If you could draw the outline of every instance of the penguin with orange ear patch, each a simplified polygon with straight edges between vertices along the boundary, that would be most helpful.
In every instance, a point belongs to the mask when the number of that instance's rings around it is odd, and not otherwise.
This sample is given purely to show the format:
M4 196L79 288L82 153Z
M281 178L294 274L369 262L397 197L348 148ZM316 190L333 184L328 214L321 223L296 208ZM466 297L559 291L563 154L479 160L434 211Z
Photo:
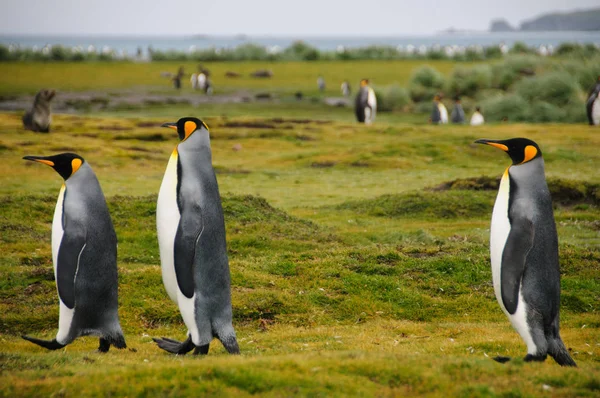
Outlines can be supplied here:
M577 366L569 354L559 334L560 279L558 247L558 241L550 193L545 178L544 163L541 150L535 142L523 137L505 140L495 140L481 139L474 142L492 146L502 150L510 156L513 163L505 171L501 181L497 198L494 206L491 225L490 252L494 290L498 303L527 345L526 361L544 361L549 354L562 366ZM507 362L509 357L496 357L497 362Z
M27 156L23 159L45 164L51 167L63 177L64 181L59 194L55 210L52 227L52 254L59 301L59 329L55 339L48 341L26 336L21 336L26 340L51 350L62 348L80 336L92 335L100 338L99 352L107 352L112 344L119 349L126 347L118 316L117 239L103 193L95 174L87 162L79 155L72 153L63 153L52 156Z
M230 287L230 275L226 244L224 217L217 181L213 167L209 133L207 126L200 119L188 117L180 119L177 123L167 123L162 126L177 130L180 141L171 154L158 196L156 216L163 282L169 296L177 304L188 331L186 340L182 342L165 337L153 339L160 348L171 353L183 355L194 349L194 354L208 354L210 341L217 337L230 354L239 354L239 349L232 321L232 309Z

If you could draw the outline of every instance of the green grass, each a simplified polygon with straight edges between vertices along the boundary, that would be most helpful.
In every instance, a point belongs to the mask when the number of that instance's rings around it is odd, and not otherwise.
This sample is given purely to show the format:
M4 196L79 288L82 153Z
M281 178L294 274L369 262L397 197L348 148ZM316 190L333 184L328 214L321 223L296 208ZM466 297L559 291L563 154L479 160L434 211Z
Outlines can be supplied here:
M164 121L175 121L180 110L173 107L148 115L128 113L87 117L56 115L50 136L23 131L17 114L0 114L0 342L0 396L221 396L225 395L314 396L448 395L453 396L596 396L600 387L600 246L598 197L600 136L585 125L543 125L433 126L381 121L370 127L350 123L351 115L312 117L284 108L294 118L274 119L266 108L248 108L264 117L222 117L214 112L203 118L211 128L213 159L223 200L232 278L234 321L243 355L231 358L216 340L207 358L175 357L160 351L149 337L184 338L185 329L176 306L169 300L162 284L155 228L155 199L169 155L178 140L172 131L158 127ZM488 249L489 223L495 195L493 183L511 161L495 148L472 144L476 138L505 138L518 136L534 139L542 149L555 202L562 270L561 333L580 368L562 369L550 359L542 364L524 363L525 346L498 307L492 288ZM24 155L45 155L70 150L83 155L95 170L106 195L119 240L120 316L129 349L96 354L97 340L83 337L59 352L46 352L18 337L23 333L51 339L57 329L58 313L51 261L50 228L61 177L48 167L21 160ZM502 366L489 357L506 354L517 359Z
M201 63L211 71L211 77L217 93L243 90L292 93L298 91L311 95L318 93L316 79L321 74L327 82L327 94L340 96L340 83L346 79L350 81L355 92L361 78L370 78L375 85L387 85L395 83L405 86L414 70L423 64L423 60L404 60L400 61L326 61L304 62L250 62L232 63L225 62ZM184 66L187 76L197 70L197 63L190 62L114 63L0 63L0 95L11 95L25 93L35 93L40 90L40 81L47 87L63 91L99 90L103 91L120 90L127 88L147 89L172 92L170 80L159 76L164 71L175 73L180 66ZM457 65L452 61L438 61L433 60L425 62L446 75ZM270 79L260 79L252 78L248 75L258 69L271 69L275 76ZM228 78L224 76L226 71L234 71L243 75L238 78ZM183 92L192 92L188 77L183 80Z

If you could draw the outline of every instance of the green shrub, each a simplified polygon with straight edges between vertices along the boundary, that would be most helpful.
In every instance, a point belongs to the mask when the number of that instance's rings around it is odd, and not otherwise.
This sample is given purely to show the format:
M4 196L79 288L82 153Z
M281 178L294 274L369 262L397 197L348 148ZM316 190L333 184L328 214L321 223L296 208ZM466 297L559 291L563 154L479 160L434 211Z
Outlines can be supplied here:
M0 44L0 62L4 61L8 61L12 60L12 58L9 49L5 46Z
M385 89L375 89L376 97L377 97L378 111L387 112L403 108L410 104L410 97L407 90L397 84L393 84Z
M516 82L524 76L528 76L533 75L544 65L544 61L541 57L532 55L513 55L506 58L503 62L492 65L492 87L501 89L506 91Z
M411 77L409 84L409 88L410 96L414 102L428 101L432 99L444 86L445 81L443 75L433 68L427 65L416 70Z
M499 97L491 98L482 102L482 112L487 122L488 121L502 121L505 117L509 121L525 121L529 114L529 106L526 100L517 94L510 94Z
M600 75L600 57L597 56L588 60L587 62L583 62L580 60L570 60L553 64L553 68L556 70L563 70L567 72L577 80L581 88L587 93L590 87L594 85Z
M594 45L590 43L586 44L574 43L561 43L556 49L554 55L559 56L577 57L586 58L592 57L596 56L600 54L600 49Z
M566 110L555 105L544 101L536 101L531 104L528 114L525 117L528 122L533 122L537 123L544 122L558 122L562 121L566 119Z
M579 85L576 79L567 72L553 72L540 76L524 79L515 85L515 91L523 98L530 102L541 101L560 107L566 106L577 99L580 91Z
M468 96L473 97L480 91L491 87L492 83L492 71L489 65L480 65L469 68L461 66L456 67L452 73L448 87L449 94L453 96Z
M534 49L529 47L523 42L518 41L520 42L515 42L513 46L510 50L510 53L515 54L531 54L535 53Z

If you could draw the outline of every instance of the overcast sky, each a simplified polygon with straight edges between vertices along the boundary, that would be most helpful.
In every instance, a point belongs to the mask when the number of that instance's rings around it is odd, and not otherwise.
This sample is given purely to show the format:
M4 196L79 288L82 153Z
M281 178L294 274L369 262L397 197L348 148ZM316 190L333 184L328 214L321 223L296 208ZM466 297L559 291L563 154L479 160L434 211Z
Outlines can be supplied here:
M209 1L191 0L0 0L0 34L134 35L192 35L197 34L220 35L246 34L251 35L291 35L316 36L349 35L364 36L427 35L452 27L459 29L476 30L487 30L492 19L504 18L516 27L522 21L550 11L566 11L600 7L600 0L509 0L497 1L475 0L448 0L442 1L420 0L294 0L215 0Z

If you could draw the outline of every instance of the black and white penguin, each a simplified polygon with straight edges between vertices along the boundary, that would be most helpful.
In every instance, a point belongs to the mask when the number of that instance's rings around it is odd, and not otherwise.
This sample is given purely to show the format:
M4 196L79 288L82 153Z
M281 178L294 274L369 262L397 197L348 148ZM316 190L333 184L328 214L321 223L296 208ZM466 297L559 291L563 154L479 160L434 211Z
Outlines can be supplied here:
M117 238L101 187L93 170L81 156L73 153L64 153L47 157L35 156L27 156L23 159L39 162L50 166L62 176L65 181L61 188L55 210L52 227L52 255L59 299L59 329L55 339L47 341L25 336L21 336L27 340L51 350L62 348L80 336L92 335L100 337L99 351L107 353L111 344L118 348L125 348L126 344L119 321L118 312Z
M221 341L229 353L238 354L239 349L232 321L232 311L230 287L230 275L226 245L224 217L215 173L213 168L208 127L200 119L185 117L174 123L167 123L162 126L177 130L181 141L171 155L160 189L157 205L157 226L163 282L170 298L177 303L188 330L187 341L179 342L168 338L154 339L160 348L172 353L184 354L194 349L194 354L208 354L210 341L215 337Z
M586 103L586 108L588 120L590 125L600 125L600 75L597 81L590 91Z
M544 164L541 150L535 142L522 138L504 140L479 139L476 143L491 145L508 153L513 162L503 174L493 212L491 225L490 252L494 290L500 306L527 345L526 361L544 361L549 353L561 366L577 366L569 354L559 334L560 276L559 268L558 241L550 193L545 179ZM496 361L505 362L511 358L497 356Z
M360 87L355 102L355 112L358 122L369 124L373 122L376 116L377 104L376 96L374 90L369 85L369 79L363 79L360 83Z

